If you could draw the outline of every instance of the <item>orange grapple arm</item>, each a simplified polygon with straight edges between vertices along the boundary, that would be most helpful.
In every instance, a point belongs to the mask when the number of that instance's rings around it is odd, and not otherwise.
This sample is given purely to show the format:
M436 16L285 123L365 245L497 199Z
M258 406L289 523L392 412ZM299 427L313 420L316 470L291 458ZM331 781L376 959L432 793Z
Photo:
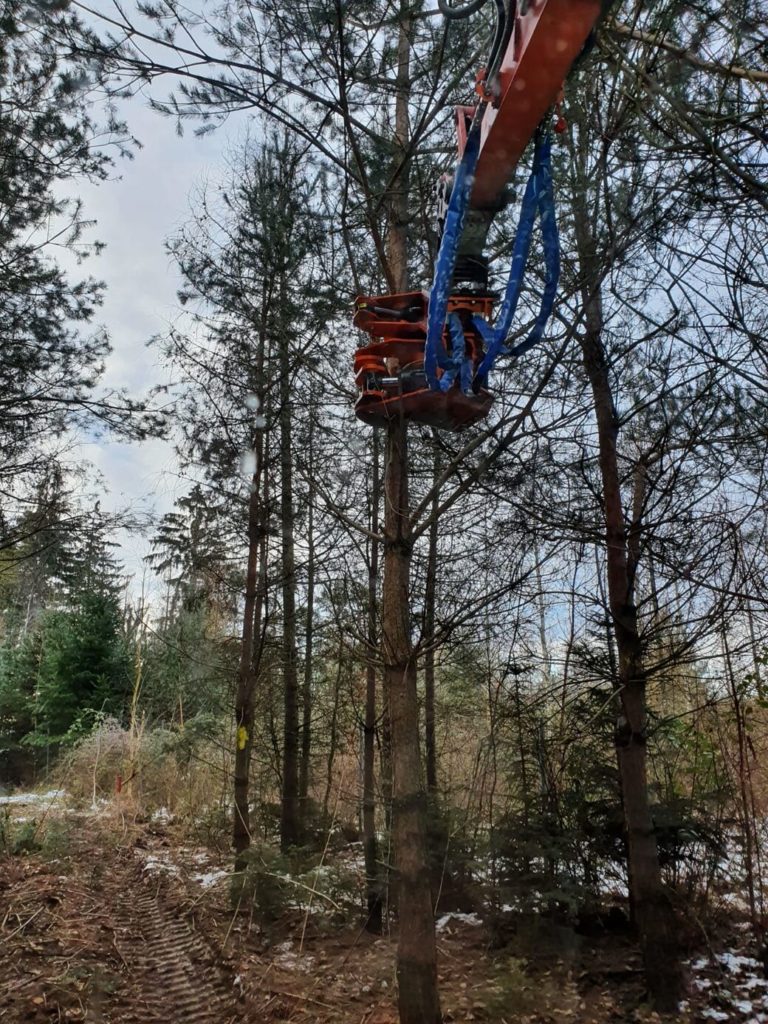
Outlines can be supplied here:
M555 105L562 92L564 81L583 49L602 12L602 0L530 0L518 5L513 30L491 87L487 86L485 70L478 74L477 92L489 102L482 121L480 151L470 203L472 209L496 208L525 149L548 110ZM474 107L461 107L458 112L459 155L463 152L467 128L467 117L474 113Z

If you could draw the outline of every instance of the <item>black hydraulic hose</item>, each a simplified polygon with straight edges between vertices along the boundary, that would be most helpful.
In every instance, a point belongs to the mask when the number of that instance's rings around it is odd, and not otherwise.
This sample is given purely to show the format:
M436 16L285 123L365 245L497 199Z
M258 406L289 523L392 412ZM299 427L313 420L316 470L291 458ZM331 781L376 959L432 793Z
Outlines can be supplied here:
M496 10L496 26L487 64L488 70L488 80L495 74L496 66L500 53L507 27L508 14L505 7L504 0L495 0Z
M518 14L518 0L508 0L508 7L506 12L505 29L501 45L503 50L506 50L510 42L515 26Z
M484 6L487 0L472 0L463 6L453 7L444 0L438 0L438 7L441 13L447 18L457 20L468 17L477 12Z
M502 51L508 43L514 26L517 0L509 0L509 6L505 6L505 0L494 0L496 8L496 25L487 64L488 73L487 78L488 82L495 74ZM488 0L472 0L462 6L454 7L445 0L438 0L438 8L445 17L452 20L459 20L464 19L478 12Z

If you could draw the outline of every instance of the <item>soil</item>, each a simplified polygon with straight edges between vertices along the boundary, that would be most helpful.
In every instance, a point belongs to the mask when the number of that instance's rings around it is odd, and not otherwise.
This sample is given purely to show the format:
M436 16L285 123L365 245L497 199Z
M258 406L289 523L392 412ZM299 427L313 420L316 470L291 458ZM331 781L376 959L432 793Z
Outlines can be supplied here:
M12 1022L77 1021L149 1024L182 1021L192 1024L221 1024L242 1019L230 980L217 951L206 943L166 880L148 876L127 845L92 842L104 837L100 830L96 837L79 833L67 855L49 860L33 855L4 859L0 898L4 956L0 973L0 1020Z
M190 846L187 838L166 824L131 824L115 816L68 818L62 848L4 856L0 862L0 933L4 955L0 964L0 1020L9 1024L71 1021L182 1024L289 1021L354 1024L397 1024L394 966L396 936L371 936L359 924L341 923L328 914L288 910L266 928L254 912L232 911L228 882L223 870L201 871L212 866L213 852ZM438 933L441 1000L446 1021L493 1021L504 1024L543 1024L658 1020L643 1004L642 971L628 936L575 937L573 931L529 922L505 937L503 948L493 950L490 931L466 915L458 914L442 922ZM675 1019L693 1021L708 1019L693 1010Z

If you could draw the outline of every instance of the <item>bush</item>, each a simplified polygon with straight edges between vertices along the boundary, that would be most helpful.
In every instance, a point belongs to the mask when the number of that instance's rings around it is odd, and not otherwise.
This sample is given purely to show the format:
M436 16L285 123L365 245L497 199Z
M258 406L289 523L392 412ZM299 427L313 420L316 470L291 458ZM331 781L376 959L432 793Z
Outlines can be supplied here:
M4 807L0 816L0 856L23 856L29 854L39 854L48 859L61 859L69 852L71 837L71 824L57 817L44 817L40 819L14 820L9 807Z
M359 917L363 899L363 880L353 869L338 864L319 864L317 855L306 849L296 849L284 855L276 847L263 843L254 845L246 853L247 867L233 877L232 890L233 905L252 914L255 920L266 930L279 918L291 912L304 913L308 910L337 925Z
M213 723L207 719L203 721L192 720L182 729L126 730L115 719L105 718L60 761L57 771L59 782L75 800L93 803L115 796L118 778L122 780L121 803L135 813L145 815L164 809L172 816L193 824L201 816L219 812L223 800L228 798L229 762L222 759L221 749L212 743Z
M242 911L248 911L262 928L267 929L291 906L286 859L277 849L266 844L255 844L244 855L247 867L233 875L231 895L233 906Z
M481 1019L502 1023L531 1018L540 1014L550 1015L553 1010L565 1017L572 1018L580 999L572 983L555 977L548 973L544 976L528 974L524 960L513 957L499 957L494 964L490 981L484 991L479 992L473 1004L474 1014Z

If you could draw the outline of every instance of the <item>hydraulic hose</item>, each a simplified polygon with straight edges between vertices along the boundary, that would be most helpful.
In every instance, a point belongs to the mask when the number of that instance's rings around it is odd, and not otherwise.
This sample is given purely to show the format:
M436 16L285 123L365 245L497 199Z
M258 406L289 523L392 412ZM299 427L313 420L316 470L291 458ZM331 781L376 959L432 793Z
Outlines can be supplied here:
M438 0L438 7L441 13L447 18L457 20L468 17L478 12L485 4L487 0L472 0L463 6L453 7L444 0Z

